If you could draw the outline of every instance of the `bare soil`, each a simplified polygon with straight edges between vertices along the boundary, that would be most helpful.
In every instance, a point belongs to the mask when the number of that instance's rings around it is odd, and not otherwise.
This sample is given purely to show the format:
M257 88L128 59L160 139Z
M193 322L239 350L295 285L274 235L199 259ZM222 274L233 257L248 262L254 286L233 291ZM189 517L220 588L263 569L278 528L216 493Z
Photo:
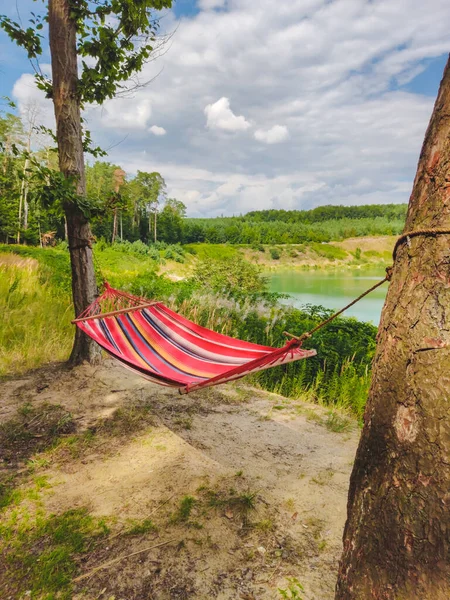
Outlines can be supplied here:
M304 587L303 600L332 600L346 512L347 489L359 433L355 423L342 434L325 428L327 410L314 405L293 401L239 384L230 385L181 396L174 390L150 384L108 360L96 367L85 365L70 372L57 364L0 384L0 423L14 419L20 406L59 405L71 414L77 435L90 431L94 441L81 445L75 453L61 447L49 453L51 460L38 472L47 476L51 486L42 496L47 513L60 513L69 509L87 507L91 514L107 518L111 533L84 558L79 566L80 575L93 573L76 581L74 600L114 599L121 600L217 599L274 600L282 597L276 588L286 589L288 577L296 577ZM132 523L150 518L156 528L138 535L122 535ZM186 495L193 498L188 516L181 514L180 507ZM96 570L116 557L122 560Z

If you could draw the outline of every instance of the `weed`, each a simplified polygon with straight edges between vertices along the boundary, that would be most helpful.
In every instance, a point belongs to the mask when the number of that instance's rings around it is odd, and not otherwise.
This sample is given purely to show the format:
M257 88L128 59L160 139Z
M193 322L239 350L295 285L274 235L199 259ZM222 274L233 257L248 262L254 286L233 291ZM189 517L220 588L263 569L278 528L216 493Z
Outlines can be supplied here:
M183 429L190 430L191 430L193 421L192 416L188 416L184 417L179 417L174 420L174 424L178 426Z
M243 470L240 470L235 473L235 477L242 477L243 475Z
M309 517L305 522L306 527L309 529L314 539L317 540L320 538L322 533L325 526L325 521L316 517Z
M105 435L117 437L128 435L147 428L156 422L149 406L131 406L117 409L111 417L97 424L95 430Z
M352 421L348 418L339 414L338 412L334 411L329 411L324 422L325 426L331 431L339 433L347 432L352 429Z
M51 462L49 458L38 456L34 458L33 458L28 461L27 466L29 472L32 473L36 472L37 470L44 469L49 466Z
M248 515L251 511L256 510L256 506L257 492L253 492L249 491L238 494L235 490L231 489L226 493L220 491L218 492L211 490L207 490L207 502L210 507L215 508L220 508L231 512L240 516L245 523L248 519Z
M137 535L141 535L150 532L156 531L156 527L153 522L149 519L145 519L142 521L134 520L130 520L129 525L130 523L130 528L125 531L125 535L131 535L129 536Z
M300 593L304 591L303 587L297 578L292 577L287 579L288 587L284 589L278 587L278 591L282 599L298 600L302 600Z
M331 469L326 469L326 470L319 472L316 477L311 478L311 481L316 484L322 486L328 484L333 476L334 476L334 471Z
M288 510L294 510L295 508L295 501L293 498L289 498L285 500L285 504Z
M177 511L171 518L171 522L174 523L184 522L185 523L188 521L194 506L197 501L194 497L187 495L181 499L180 505Z
M264 519L260 521L253 524L253 527L267 533L268 532L273 531L275 526L274 525L273 521L270 519Z

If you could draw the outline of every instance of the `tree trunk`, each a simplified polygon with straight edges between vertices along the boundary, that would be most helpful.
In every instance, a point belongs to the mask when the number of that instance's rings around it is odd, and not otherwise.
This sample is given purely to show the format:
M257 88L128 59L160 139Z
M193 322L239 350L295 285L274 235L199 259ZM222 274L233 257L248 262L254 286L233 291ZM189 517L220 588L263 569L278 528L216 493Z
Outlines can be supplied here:
M344 545L335 596L336 600L448 600L450 596L450 245L450 235L416 236L400 246L380 323L371 389L364 417L364 426L351 478L348 505L348 517L344 533ZM422 149L409 205L405 231L427 228L450 228L450 60L447 65Z
M117 225L118 221L117 206L113 208L113 225L112 238L111 242L113 245L117 236Z
M66 177L74 180L77 193L83 197L86 193L86 187L82 138L80 104L77 88L78 81L76 39L76 23L70 16L70 0L49 0L48 14L53 86L53 99L56 122L56 130L60 170ZM77 206L67 203L65 209L72 274L72 289L74 305L76 315L80 314L96 297L97 291L91 244L91 232L88 220ZM76 328L74 344L69 362L74 365L86 360L93 361L100 357L99 347L80 330Z

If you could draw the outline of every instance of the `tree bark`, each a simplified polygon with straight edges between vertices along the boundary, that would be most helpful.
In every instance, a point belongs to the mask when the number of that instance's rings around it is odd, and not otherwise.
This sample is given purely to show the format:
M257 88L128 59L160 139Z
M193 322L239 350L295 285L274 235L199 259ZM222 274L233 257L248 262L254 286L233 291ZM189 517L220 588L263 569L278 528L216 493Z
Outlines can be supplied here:
M68 178L73 178L77 193L83 197L86 193L86 187L82 136L80 102L77 87L78 79L76 37L76 23L70 16L70 0L49 0L48 16L52 71L53 97L60 170ZM97 291L91 243L92 236L88 219L76 205L66 203L65 208L72 274L72 290L75 312L78 316L96 297ZM100 358L100 348L79 329L75 327L75 339L69 362L74 365L86 360L93 362Z
M400 246L381 319L373 368L373 379L364 418L364 426L351 478L343 549L336 590L336 600L449 600L450 593L450 235L438 235L434 237L419 236ZM408 209L405 231L427 228L450 229L450 60L446 67L422 149Z

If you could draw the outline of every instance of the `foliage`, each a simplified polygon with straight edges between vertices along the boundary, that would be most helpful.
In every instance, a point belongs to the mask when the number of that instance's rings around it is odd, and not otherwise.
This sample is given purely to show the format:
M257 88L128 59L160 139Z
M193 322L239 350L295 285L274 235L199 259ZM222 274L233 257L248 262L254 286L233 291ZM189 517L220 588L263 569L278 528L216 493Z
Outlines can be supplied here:
M270 255L273 260L279 260L281 255L280 256L280 251L276 248L270 248Z
M81 58L82 69L77 86L81 102L102 104L107 98L112 98L124 87L123 82L128 81L133 74L140 71L152 52L159 23L150 11L171 7L172 0L141 0L138 4L133 0L106 0L100 3L80 2L71 4L71 18L76 21L77 31L77 53ZM41 33L43 22L48 21L48 12L38 16L32 12L31 27L25 28L4 15L0 16L0 25L14 42L26 50L30 59L35 59L42 54ZM46 92L48 97L52 97L52 83L39 72L37 79L40 88Z
M286 589L278 588L278 591L282 599L298 600L302 600L300 593L304 591L303 587L297 578L293 577L287 578L288 586Z
M220 294L227 297L242 298L246 296L255 297L259 295L263 295L266 289L267 282L267 278L262 275L262 268L247 261L242 256L236 256L232 262L225 260L210 260L200 261L197 266L194 273L194 281L201 289Z

